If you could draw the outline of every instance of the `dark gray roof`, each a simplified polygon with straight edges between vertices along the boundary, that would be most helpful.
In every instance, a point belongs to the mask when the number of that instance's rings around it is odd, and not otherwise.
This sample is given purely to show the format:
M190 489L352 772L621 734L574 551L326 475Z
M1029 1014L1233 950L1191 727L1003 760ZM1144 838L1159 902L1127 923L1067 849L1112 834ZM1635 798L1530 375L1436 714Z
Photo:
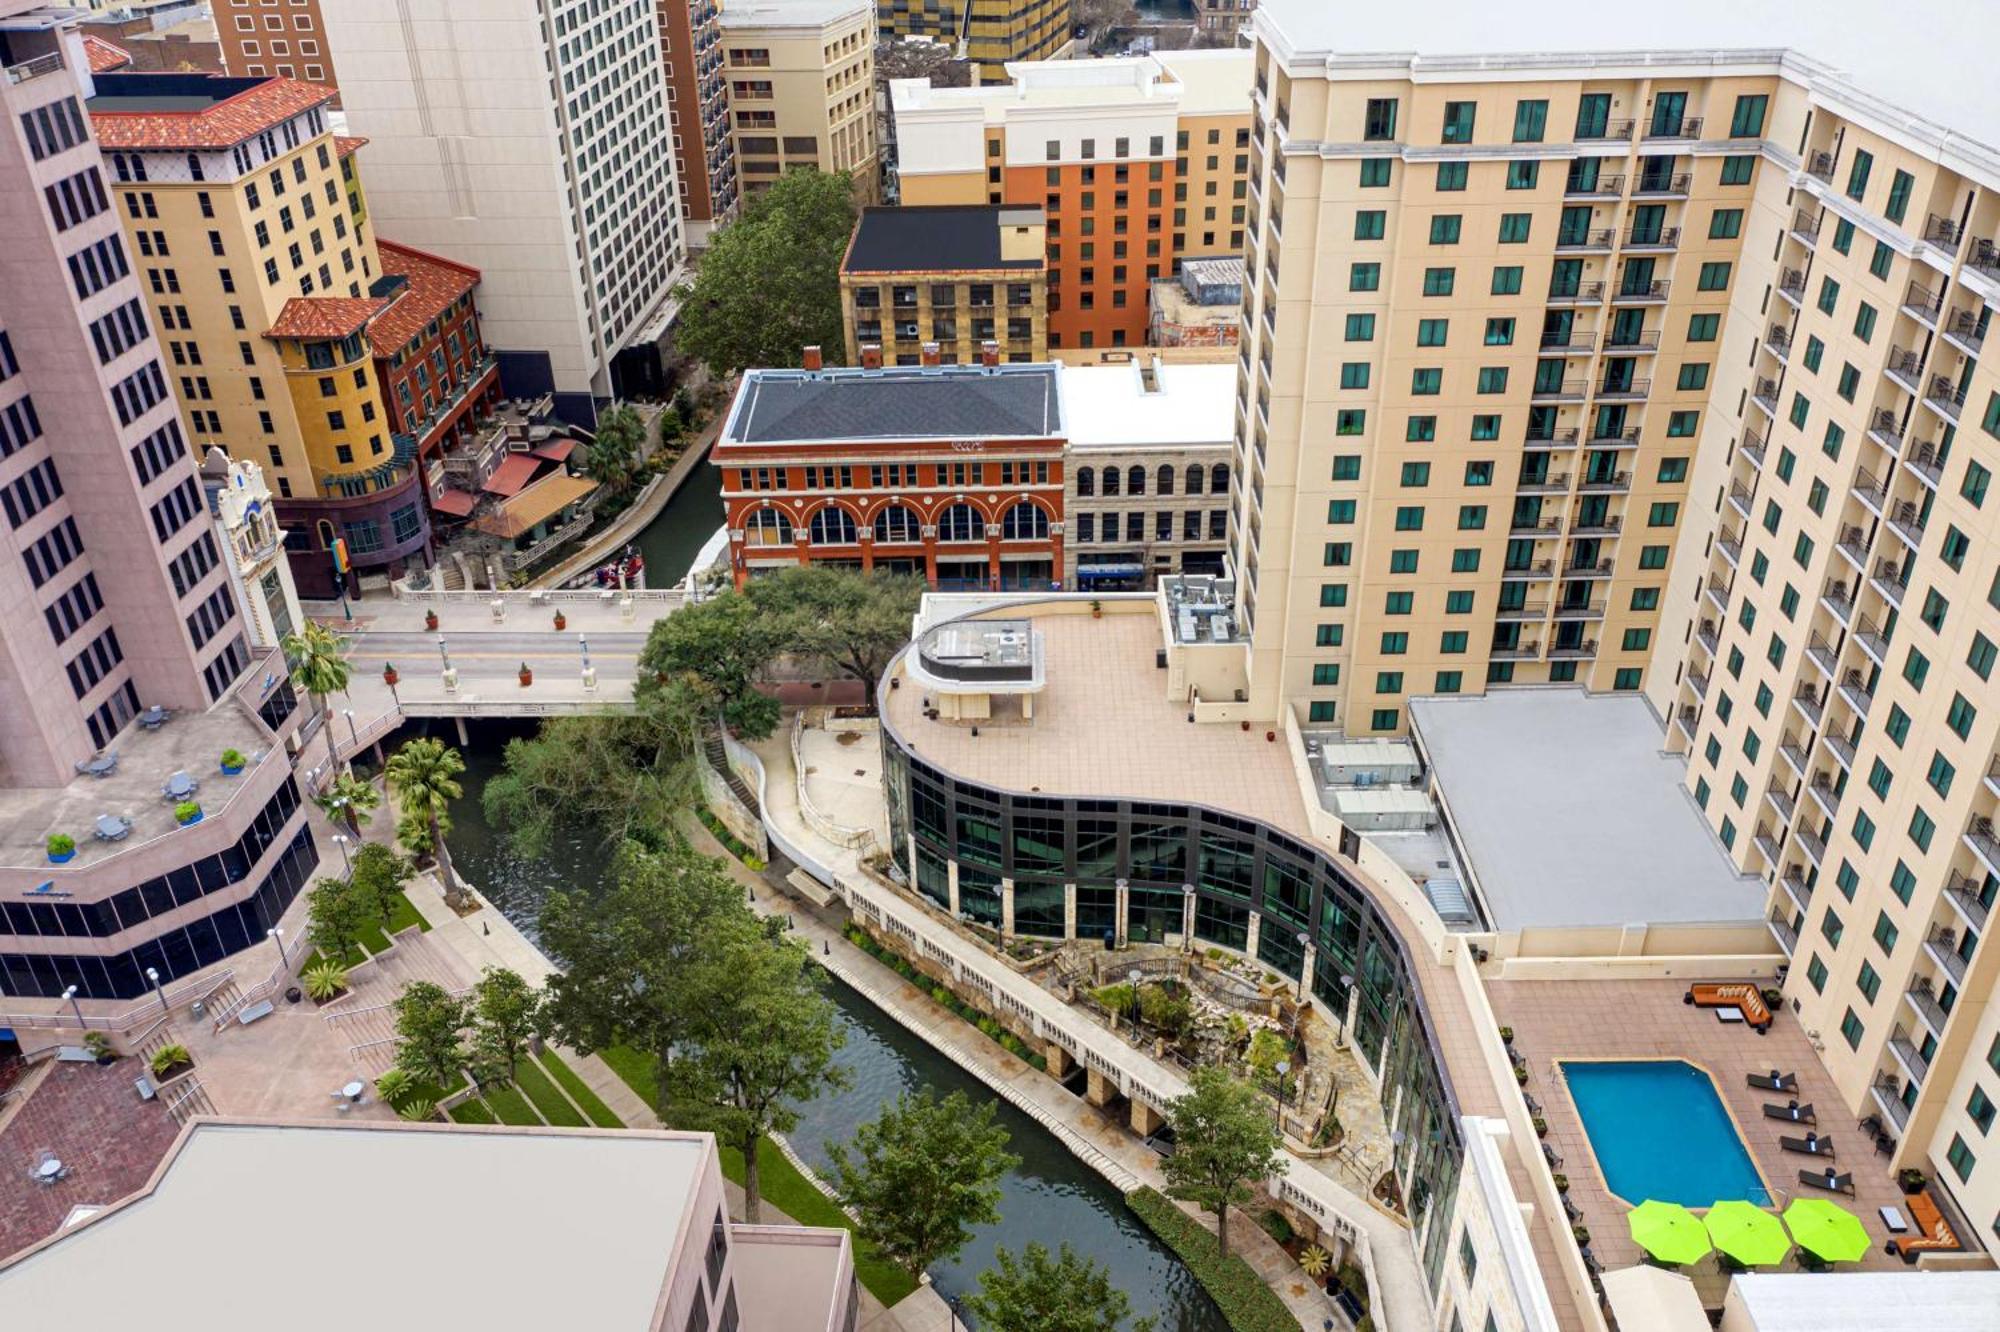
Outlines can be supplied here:
M1040 255L1033 259L1002 262L1000 236L1003 213L1022 213L1020 207L996 205L948 205L905 207L868 207L862 213L842 268L846 273L1015 269L1032 270L1043 265ZM1041 209L1032 209L1034 223L1041 223Z
M960 366L808 371L760 370L747 373L725 438L747 443L858 439L1055 437L1063 433L1056 367L1046 364L1013 364L994 367Z

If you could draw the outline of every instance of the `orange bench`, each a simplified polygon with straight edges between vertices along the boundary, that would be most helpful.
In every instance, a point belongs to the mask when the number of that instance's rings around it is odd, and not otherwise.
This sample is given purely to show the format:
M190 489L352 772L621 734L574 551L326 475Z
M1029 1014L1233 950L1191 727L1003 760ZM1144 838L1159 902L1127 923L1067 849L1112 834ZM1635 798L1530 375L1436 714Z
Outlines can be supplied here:
M1746 1023L1760 1031L1772 1025L1773 1017L1756 985L1745 983L1700 983L1691 986L1684 997L1684 1003L1706 1008L1734 1007L1740 1010Z
M1949 1223L1926 1193L1918 1193L1904 1198L1914 1229L1920 1233L1918 1238L1889 1242L1886 1249L1892 1254L1899 1254L1907 1264L1915 1264L1920 1253L1928 1251L1956 1251L1962 1247Z

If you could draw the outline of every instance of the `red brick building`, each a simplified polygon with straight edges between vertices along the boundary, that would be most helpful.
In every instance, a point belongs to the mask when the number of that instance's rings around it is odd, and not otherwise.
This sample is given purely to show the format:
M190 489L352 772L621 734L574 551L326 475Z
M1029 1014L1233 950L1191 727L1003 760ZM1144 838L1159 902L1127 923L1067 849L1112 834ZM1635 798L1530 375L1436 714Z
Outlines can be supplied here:
M920 574L942 589L1035 589L1052 587L1062 568L1064 427L1061 418L1058 365L1001 364L989 343L983 365L941 366L928 346L924 366L883 368L879 347L864 347L861 368L820 369L818 349L809 349L802 369L747 372L710 461L720 467L732 569L738 586L770 569L805 564Z

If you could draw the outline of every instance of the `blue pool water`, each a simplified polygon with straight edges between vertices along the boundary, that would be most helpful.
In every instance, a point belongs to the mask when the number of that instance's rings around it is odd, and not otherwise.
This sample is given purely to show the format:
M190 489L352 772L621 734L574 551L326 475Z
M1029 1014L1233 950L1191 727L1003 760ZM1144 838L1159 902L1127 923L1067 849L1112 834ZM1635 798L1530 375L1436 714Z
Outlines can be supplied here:
M1699 1208L1732 1198L1767 1204L1768 1194L1708 1074L1680 1060L1624 1062L1565 1062L1561 1067L1595 1157L1612 1193L1634 1205L1651 1198Z

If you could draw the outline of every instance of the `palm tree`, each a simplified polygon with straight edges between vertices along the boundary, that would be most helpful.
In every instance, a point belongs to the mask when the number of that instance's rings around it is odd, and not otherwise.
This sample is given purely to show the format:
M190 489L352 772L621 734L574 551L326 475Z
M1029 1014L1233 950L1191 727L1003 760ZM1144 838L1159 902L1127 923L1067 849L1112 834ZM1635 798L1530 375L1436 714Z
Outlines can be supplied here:
M415 852L411 831L421 830L436 861L448 904L458 910L467 898L455 876L443 835L450 830L448 803L462 795L462 788L456 777L465 770L461 755L438 739L426 737L405 743L388 761L385 771L388 785L402 809L405 820L416 826L403 832L405 845Z
M313 702L326 736L330 764L336 755L328 698L332 692L345 692L349 686L350 670L345 654L345 640L320 624L307 621L302 631L287 636L281 646L290 666L290 679L295 686L305 691Z
M338 818L345 822L350 832L358 837L362 824L370 821L372 811L379 805L381 797L372 784L348 771L337 774L324 792L314 798L316 804L329 819Z

